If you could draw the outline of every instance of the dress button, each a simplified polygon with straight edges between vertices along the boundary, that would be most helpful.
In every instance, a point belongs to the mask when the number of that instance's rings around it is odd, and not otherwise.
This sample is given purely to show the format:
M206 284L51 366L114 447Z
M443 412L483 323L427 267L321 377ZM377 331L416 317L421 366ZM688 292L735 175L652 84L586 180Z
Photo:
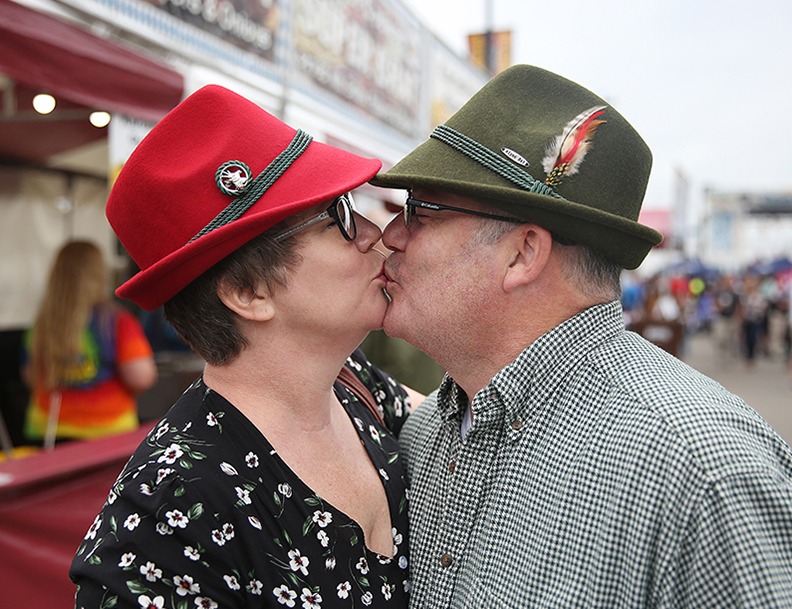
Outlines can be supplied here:
M451 461L449 465L449 470L452 475L455 471L456 466L456 462L455 461Z
M519 431L522 427L523 423L520 419L515 419L511 424L512 429L515 431Z
M441 557L440 561L441 565L443 568L447 568L451 566L453 562L453 557L452 559L451 555L446 553Z

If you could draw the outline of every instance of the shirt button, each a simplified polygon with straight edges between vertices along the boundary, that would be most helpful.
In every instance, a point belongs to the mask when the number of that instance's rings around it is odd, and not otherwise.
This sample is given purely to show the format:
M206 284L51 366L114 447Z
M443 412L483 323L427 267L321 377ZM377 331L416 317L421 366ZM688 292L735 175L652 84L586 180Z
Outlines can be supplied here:
M514 431L518 431L522 428L523 424L521 420L519 419L515 419L511 424L511 426Z
M447 568L451 566L453 562L453 557L452 559L451 555L446 553L441 557L440 561L441 565L443 568Z
M455 461L451 461L449 464L449 470L452 475L455 471L456 466L456 462Z

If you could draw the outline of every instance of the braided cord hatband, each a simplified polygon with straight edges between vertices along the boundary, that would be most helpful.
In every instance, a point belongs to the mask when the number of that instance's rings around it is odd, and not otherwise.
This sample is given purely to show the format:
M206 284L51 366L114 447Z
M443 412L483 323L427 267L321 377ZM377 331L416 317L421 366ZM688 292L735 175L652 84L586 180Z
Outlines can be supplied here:
M430 136L448 145L523 189L529 192L564 199L550 187L544 183L534 178L527 172L511 164L475 140L445 125L438 125Z
M255 179L242 195L236 198L190 241L191 242L219 227L229 224L245 213L307 148L313 138L302 130L298 130L295 136L287 148L276 157Z

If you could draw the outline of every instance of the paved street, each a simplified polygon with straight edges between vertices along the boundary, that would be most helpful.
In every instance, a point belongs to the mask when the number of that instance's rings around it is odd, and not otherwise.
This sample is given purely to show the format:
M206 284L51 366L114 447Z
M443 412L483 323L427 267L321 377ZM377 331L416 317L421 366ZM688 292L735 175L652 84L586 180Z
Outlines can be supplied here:
M725 361L716 350L711 336L706 334L699 334L688 338L680 358L693 367L722 384L725 388L739 396L757 411L792 446L792 377L781 355L776 355L774 359L758 357L754 368L749 370L743 361L734 359Z

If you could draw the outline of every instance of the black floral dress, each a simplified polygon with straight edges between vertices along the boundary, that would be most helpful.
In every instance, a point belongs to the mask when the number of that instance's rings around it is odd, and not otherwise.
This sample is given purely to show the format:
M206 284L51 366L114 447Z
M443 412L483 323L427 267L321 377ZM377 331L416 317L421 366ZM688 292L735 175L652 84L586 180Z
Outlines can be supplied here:
M90 528L75 557L69 574L77 586L76 608L211 609L267 607L313 609L336 607L407 607L409 594L406 480L394 433L398 432L408 413L406 392L394 380L371 365L359 350L346 363L373 392L390 431L381 426L366 406L337 381L334 390L350 416L381 479L389 501L395 557L385 557L367 549L359 525L313 492L290 470L259 431L233 405L197 379L138 448L111 489L106 503Z

